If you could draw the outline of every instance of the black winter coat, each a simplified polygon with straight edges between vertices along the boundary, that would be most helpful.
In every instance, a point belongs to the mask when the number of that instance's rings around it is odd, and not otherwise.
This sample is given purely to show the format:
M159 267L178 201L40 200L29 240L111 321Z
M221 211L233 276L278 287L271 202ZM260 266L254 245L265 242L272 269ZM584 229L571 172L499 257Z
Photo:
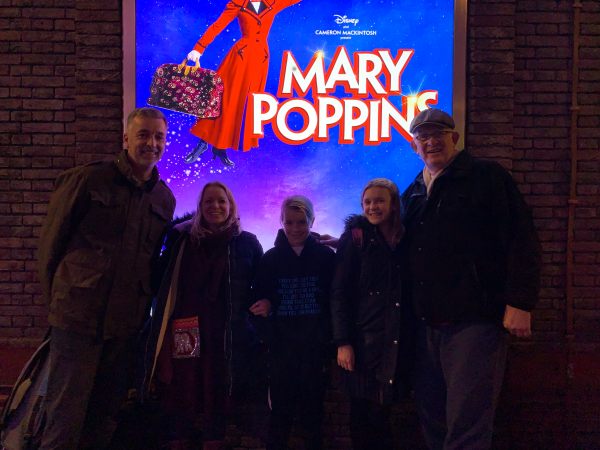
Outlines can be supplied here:
M403 252L401 243L393 250L388 246L376 227L370 224L364 216L352 216L347 220L346 229L340 240L336 257L336 267L332 289L331 307L334 344L338 346L349 344L353 346L358 371L364 370L372 372L380 383L393 386L398 380L398 375L407 372L412 364L413 322L409 308L402 296L402 280L404 271ZM354 243L351 231L354 227L362 230L362 243Z
M510 174L497 163L474 158L463 150L435 181L429 196L421 172L401 196L405 212L406 241L409 258L409 273L414 307L417 315L431 322L484 321L501 321L506 304L528 311L534 307L540 283L540 247L530 214Z
M229 368L230 392L235 393L243 391L252 383L261 381L253 379L261 369L256 365L259 361L257 354L260 350L259 341L250 323L248 309L254 300L252 289L259 261L262 255L262 248L255 235L242 231L239 235L233 236L228 246L229 263L228 272L228 304L227 331L223 349ZM147 328L144 347L144 362L142 388L142 394L146 393L153 376L156 362L159 336L163 331L167 321L162 319L170 312L165 310L172 283L177 275L174 271L182 244L189 245L189 229L191 225L189 221L177 225L167 236L164 252L168 261L157 296L154 303L152 316Z

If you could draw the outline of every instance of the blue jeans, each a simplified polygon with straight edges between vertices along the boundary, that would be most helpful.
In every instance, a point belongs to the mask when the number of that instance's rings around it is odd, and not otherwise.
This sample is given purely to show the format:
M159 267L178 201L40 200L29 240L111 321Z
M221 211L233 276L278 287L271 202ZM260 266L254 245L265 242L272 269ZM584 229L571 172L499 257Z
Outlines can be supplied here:
M491 448L494 416L504 374L508 342L507 333L497 324L477 322L430 326L423 322L418 331L414 388L418 412L428 446L434 450L455 450L459 449L482 450Z

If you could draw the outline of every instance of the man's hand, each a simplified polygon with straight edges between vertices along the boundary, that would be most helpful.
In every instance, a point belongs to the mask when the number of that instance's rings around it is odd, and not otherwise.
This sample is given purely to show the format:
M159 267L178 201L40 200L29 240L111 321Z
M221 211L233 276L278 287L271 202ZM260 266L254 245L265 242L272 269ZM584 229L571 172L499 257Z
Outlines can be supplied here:
M319 243L329 246L333 248L337 248L340 239L327 234L322 234L317 239Z
M511 334L522 338L531 336L531 313L508 305L506 305L504 317L503 321L503 325Z
M195 63L199 61L201 55L198 51L194 50L192 50L192 51L188 53L187 58L188 60L193 62Z
M271 308L271 302L267 299L261 299L251 305L249 309L251 313L257 316L266 317L269 315Z
M338 347L337 356L337 361L338 365L346 370L350 371L354 371L355 365L355 357L352 345L343 345Z

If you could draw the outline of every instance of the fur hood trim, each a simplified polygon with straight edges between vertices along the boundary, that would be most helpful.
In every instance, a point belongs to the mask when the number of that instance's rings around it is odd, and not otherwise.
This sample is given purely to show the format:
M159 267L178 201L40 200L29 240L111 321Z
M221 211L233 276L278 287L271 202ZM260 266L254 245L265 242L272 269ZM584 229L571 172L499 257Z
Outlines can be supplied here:
M188 212L181 216L174 219L171 223L170 227L180 232L189 231L192 223L193 213Z
M344 231L347 232L355 228L361 228L366 229L370 224L368 220L364 215L358 214L353 214L349 216L344 220L345 226Z

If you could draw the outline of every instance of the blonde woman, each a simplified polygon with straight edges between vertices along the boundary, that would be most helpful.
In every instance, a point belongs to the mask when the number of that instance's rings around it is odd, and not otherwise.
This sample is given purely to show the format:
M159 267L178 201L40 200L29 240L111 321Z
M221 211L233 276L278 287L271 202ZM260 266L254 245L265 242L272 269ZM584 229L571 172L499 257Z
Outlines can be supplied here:
M200 439L205 450L223 448L227 420L237 393L247 391L250 381L256 339L248 324L248 309L252 303L251 288L262 250L256 237L240 228L236 203L230 190L221 182L212 182L205 185L200 196L196 212L191 219L176 225L168 237L165 251L170 257L158 295L156 309L153 315L153 328L149 342L153 359L148 365L144 385L148 386L155 373L163 409L168 417L168 448L196 448ZM202 415L201 437L197 435L194 424L198 414Z

